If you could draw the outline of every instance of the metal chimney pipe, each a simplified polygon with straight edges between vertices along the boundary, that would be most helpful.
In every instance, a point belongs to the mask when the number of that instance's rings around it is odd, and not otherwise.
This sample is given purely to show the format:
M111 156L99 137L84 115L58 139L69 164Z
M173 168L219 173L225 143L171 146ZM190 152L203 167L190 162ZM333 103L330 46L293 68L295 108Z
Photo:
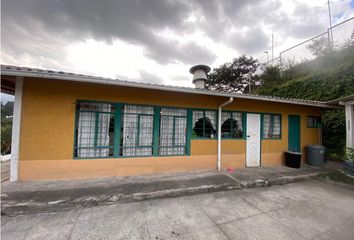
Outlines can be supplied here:
M195 88L198 89L205 89L205 81L207 78L207 73L212 69L208 66L206 65L196 65L190 68L190 73L193 74L193 83L195 84Z

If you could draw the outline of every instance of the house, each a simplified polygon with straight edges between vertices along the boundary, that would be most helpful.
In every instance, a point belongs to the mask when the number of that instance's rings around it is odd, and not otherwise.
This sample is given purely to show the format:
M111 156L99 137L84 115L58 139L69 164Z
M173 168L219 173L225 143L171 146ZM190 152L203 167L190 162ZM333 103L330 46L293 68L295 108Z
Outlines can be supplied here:
M323 110L334 107L323 102L211 91L204 89L204 80L210 68L204 65L198 65L190 69L196 88L177 87L115 80L85 75L2 65L2 91L15 94L11 168L11 180L73 179L112 176L121 176L199 170L283 165L284 150L303 151L306 144L317 144L321 141L317 127Z
M328 102L328 104L339 105L341 105L345 107L346 125L346 147L354 149L354 129L353 131L354 125L354 94L344 97Z

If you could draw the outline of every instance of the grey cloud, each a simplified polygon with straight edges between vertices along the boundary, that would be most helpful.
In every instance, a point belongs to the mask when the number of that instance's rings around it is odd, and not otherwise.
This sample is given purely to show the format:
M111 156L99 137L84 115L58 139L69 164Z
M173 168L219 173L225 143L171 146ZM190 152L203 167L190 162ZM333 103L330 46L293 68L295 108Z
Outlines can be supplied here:
M140 76L140 79L138 79L142 82L154 84L163 84L164 81L158 76L154 74L148 72L144 70L140 70L139 72Z
M115 39L119 39L145 47L148 55L163 64L170 62L178 61L190 63L195 61L198 56L207 59L210 63L215 56L205 49L194 43L183 45L178 44L174 41L169 41L155 35L155 31L162 31L168 29L172 29L180 33L190 30L190 26L185 24L184 19L188 17L190 13L190 6L184 1L175 1L169 0L165 1L155 0L117 1L113 0L99 1L74 0L76 1L62 0L56 0L52 1L42 0L28 0L24 1L8 0L2 2L3 25L2 34L6 36L17 34L14 30L13 26L20 26L27 31L34 33L26 38L31 40L35 39L37 34L41 35L40 30L44 31L52 36L69 41L82 41L90 37L109 43ZM36 51L27 41L17 42L15 46L11 43L12 39L4 38L3 44L6 49L18 49L22 52L32 54L31 50ZM45 44L48 39L41 39ZM42 47L37 53L46 49ZM55 42L51 45L59 46ZM40 47L43 44L35 44Z
M268 49L269 45L269 36L266 35L260 27L256 26L256 27L245 30L246 31L238 32L234 33L229 39L229 44L234 46L243 54L253 54Z
M310 7L304 4L299 4L295 9L292 15L285 24L281 25L279 29L284 35L289 36L300 39L304 38L308 38L321 33L325 32L327 28L326 21L322 18L327 18L327 9L324 7Z
M252 54L268 48L268 38L259 26L266 25L283 39L290 36L300 38L311 36L324 30L322 20L318 18L318 13L321 9L310 8L305 5L299 5L292 16L288 16L280 10L281 4L279 0L222 0L91 0L2 0L2 55L7 59L11 56L36 58L37 64L56 67L65 66L65 46L72 43L82 41L91 38L109 43L116 39L143 46L146 55L161 64L177 62L191 65L201 62L211 64L216 56L206 48L199 45L197 40L183 44L177 41L161 37L155 33L166 30L170 30L181 35L199 30L215 41L226 43L240 52L248 54ZM192 13L204 19L195 23L185 21ZM236 30L237 34L230 34L231 29ZM242 31L243 27L247 27L246 32Z

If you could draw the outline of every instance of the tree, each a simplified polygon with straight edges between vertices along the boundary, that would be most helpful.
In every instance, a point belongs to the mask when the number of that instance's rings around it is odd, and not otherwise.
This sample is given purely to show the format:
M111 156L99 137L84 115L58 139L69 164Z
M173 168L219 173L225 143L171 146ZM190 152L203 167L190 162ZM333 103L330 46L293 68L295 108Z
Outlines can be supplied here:
M233 59L233 61L228 63L223 64L217 68L214 68L212 72L208 74L208 78L206 82L206 89L213 90L230 92L237 93L244 92L249 83L249 77L251 81L251 86L255 86L259 85L259 77L255 74L257 70L259 65L257 60L252 57L248 57L243 55L238 58Z
M310 44L307 46L306 47L314 56L319 57L317 56L322 56L332 51L333 49L333 48L330 43L326 37L321 37L323 38L312 40Z
M260 80L262 85L262 88L266 88L273 87L277 84L281 83L283 81L281 75L281 71L280 67L275 65L276 66L268 65L270 66L266 66L263 72L260 76Z

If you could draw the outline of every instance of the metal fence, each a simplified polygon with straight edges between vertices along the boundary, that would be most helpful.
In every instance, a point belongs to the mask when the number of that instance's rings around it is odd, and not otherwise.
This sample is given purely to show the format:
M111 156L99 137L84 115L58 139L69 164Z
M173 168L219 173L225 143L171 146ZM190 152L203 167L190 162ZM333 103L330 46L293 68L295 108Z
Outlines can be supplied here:
M281 52L280 52L279 56L267 62L265 62L261 65L278 65L284 70L288 69L291 66L304 62L312 60L321 54L324 50L328 49L339 50L344 48L354 43L354 17L351 18L333 26L327 29L327 31L291 47Z

